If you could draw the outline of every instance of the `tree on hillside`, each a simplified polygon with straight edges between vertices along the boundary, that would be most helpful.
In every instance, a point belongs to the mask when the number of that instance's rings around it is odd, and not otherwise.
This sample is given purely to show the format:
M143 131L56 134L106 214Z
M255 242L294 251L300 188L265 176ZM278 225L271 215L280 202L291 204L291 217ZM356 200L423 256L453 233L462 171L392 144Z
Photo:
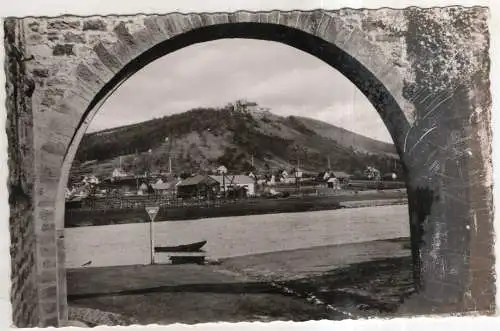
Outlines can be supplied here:
M242 172L247 173L251 172L255 172L256 169L250 162L246 161L242 164L241 168Z
M142 175L149 171L149 160L148 155L142 154L138 154L135 158L133 166L134 174L137 175Z
M182 172L179 176L182 180L189 178L191 175L191 174L186 172Z
M130 155L126 156L127 157L122 158L122 170L126 172L128 172L133 171L134 167L134 163L135 159L134 156Z

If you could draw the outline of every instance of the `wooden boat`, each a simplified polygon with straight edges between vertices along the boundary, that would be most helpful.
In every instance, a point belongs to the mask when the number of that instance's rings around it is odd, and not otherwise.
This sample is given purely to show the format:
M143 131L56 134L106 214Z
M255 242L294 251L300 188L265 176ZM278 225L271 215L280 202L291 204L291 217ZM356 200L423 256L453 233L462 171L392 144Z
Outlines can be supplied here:
M163 246L155 247L155 252L199 252L203 246L208 242L204 240L205 241L196 242L194 243L175 246Z

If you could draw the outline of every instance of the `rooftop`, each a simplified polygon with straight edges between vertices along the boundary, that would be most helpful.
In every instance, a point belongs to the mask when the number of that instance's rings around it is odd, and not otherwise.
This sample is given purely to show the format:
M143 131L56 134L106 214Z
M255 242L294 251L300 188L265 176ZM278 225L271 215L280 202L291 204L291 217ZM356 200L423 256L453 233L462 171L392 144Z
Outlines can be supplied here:
M185 186L198 185L203 183L208 184L213 184L217 182L212 178L208 176L199 175L195 175L195 176L187 178L178 183L178 186Z
M225 181L225 184L244 184L242 185L249 184L254 184L255 182L253 178L249 176L245 175L226 175L224 176L218 175L209 176L216 181L221 184ZM224 179L222 178L225 177Z
M346 177L350 177L350 175L345 172L341 171L331 171L330 173L334 175L336 177L341 177L339 178Z

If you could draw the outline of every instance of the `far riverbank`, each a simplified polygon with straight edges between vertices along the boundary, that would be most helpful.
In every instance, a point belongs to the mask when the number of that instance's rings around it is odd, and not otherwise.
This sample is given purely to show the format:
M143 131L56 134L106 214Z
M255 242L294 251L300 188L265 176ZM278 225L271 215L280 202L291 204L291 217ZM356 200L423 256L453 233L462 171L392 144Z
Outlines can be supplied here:
M249 199L232 201L219 205L209 204L205 205L172 207L168 206L162 206L154 222L193 220L208 218L229 217L252 215L307 212L373 206L380 206L400 204L407 204L406 190L394 190L354 192L344 192L330 196L311 196L268 199ZM74 209L66 210L65 223L66 228L89 226L98 226L150 222L143 206L136 208L84 209Z

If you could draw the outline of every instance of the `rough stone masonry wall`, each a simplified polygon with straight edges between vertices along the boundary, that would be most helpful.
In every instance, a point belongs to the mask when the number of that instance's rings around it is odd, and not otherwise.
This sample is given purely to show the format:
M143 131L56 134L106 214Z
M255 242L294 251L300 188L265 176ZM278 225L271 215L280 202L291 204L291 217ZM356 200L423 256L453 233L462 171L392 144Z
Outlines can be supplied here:
M64 318L64 278L62 260L57 258L56 228L60 231L63 226L64 188L71 163L81 138L98 107L93 108L84 116L91 103L104 86L132 60L159 43L189 31L212 25L243 22L272 23L303 31L335 45L356 59L380 81L395 99L403 114L388 111L381 114L394 138L408 172L408 188L412 234L421 294L409 311L416 311L416 307L426 307L426 311L491 311L494 291L492 280L492 229L490 140L489 123L490 101L489 89L488 36L484 28L487 13L484 9L438 8L430 10L352 10L300 12L222 13L87 17L27 18L16 20L26 56L25 73L15 73L9 78L15 83L22 77L31 77L35 83L32 97L24 99L33 109L33 143L27 145L34 158L34 177L26 167L23 173L35 184L34 196L26 199L34 208L34 229L38 242L36 253L39 317L43 326L53 324L55 318ZM30 209L25 209L13 222L32 216ZM32 309L14 306L15 314ZM15 144L18 138L10 134L8 144ZM378 93L365 86L365 94ZM32 233L22 236L31 241ZM22 297L20 302L33 302ZM59 237L59 246L64 247Z
M422 10L407 10L408 33L406 39L408 54L413 63L414 80L406 83L404 95L416 108L415 119L408 134L409 142L405 147L405 153L411 168L409 188L409 195L418 195L414 198L427 203L421 207L410 206L412 214L421 214L413 219L419 223L411 225L422 242L416 244L420 246L422 282L425 296L431 306L440 307L439 311L469 311L494 312L495 285L494 280L493 231L491 144L490 120L491 102L489 75L489 53L488 11L479 7L468 9L457 7Z
M9 176L8 183L10 210L9 226L11 246L10 250L11 260L11 287L10 296L13 309L13 323L20 327L37 326L39 320L35 252L35 243L33 209L33 164L32 115L29 95L33 90L33 83L25 74L25 56L21 31L19 29L19 21L9 20L5 22L5 52L7 60L5 64L7 101L6 105L7 115L8 156Z

